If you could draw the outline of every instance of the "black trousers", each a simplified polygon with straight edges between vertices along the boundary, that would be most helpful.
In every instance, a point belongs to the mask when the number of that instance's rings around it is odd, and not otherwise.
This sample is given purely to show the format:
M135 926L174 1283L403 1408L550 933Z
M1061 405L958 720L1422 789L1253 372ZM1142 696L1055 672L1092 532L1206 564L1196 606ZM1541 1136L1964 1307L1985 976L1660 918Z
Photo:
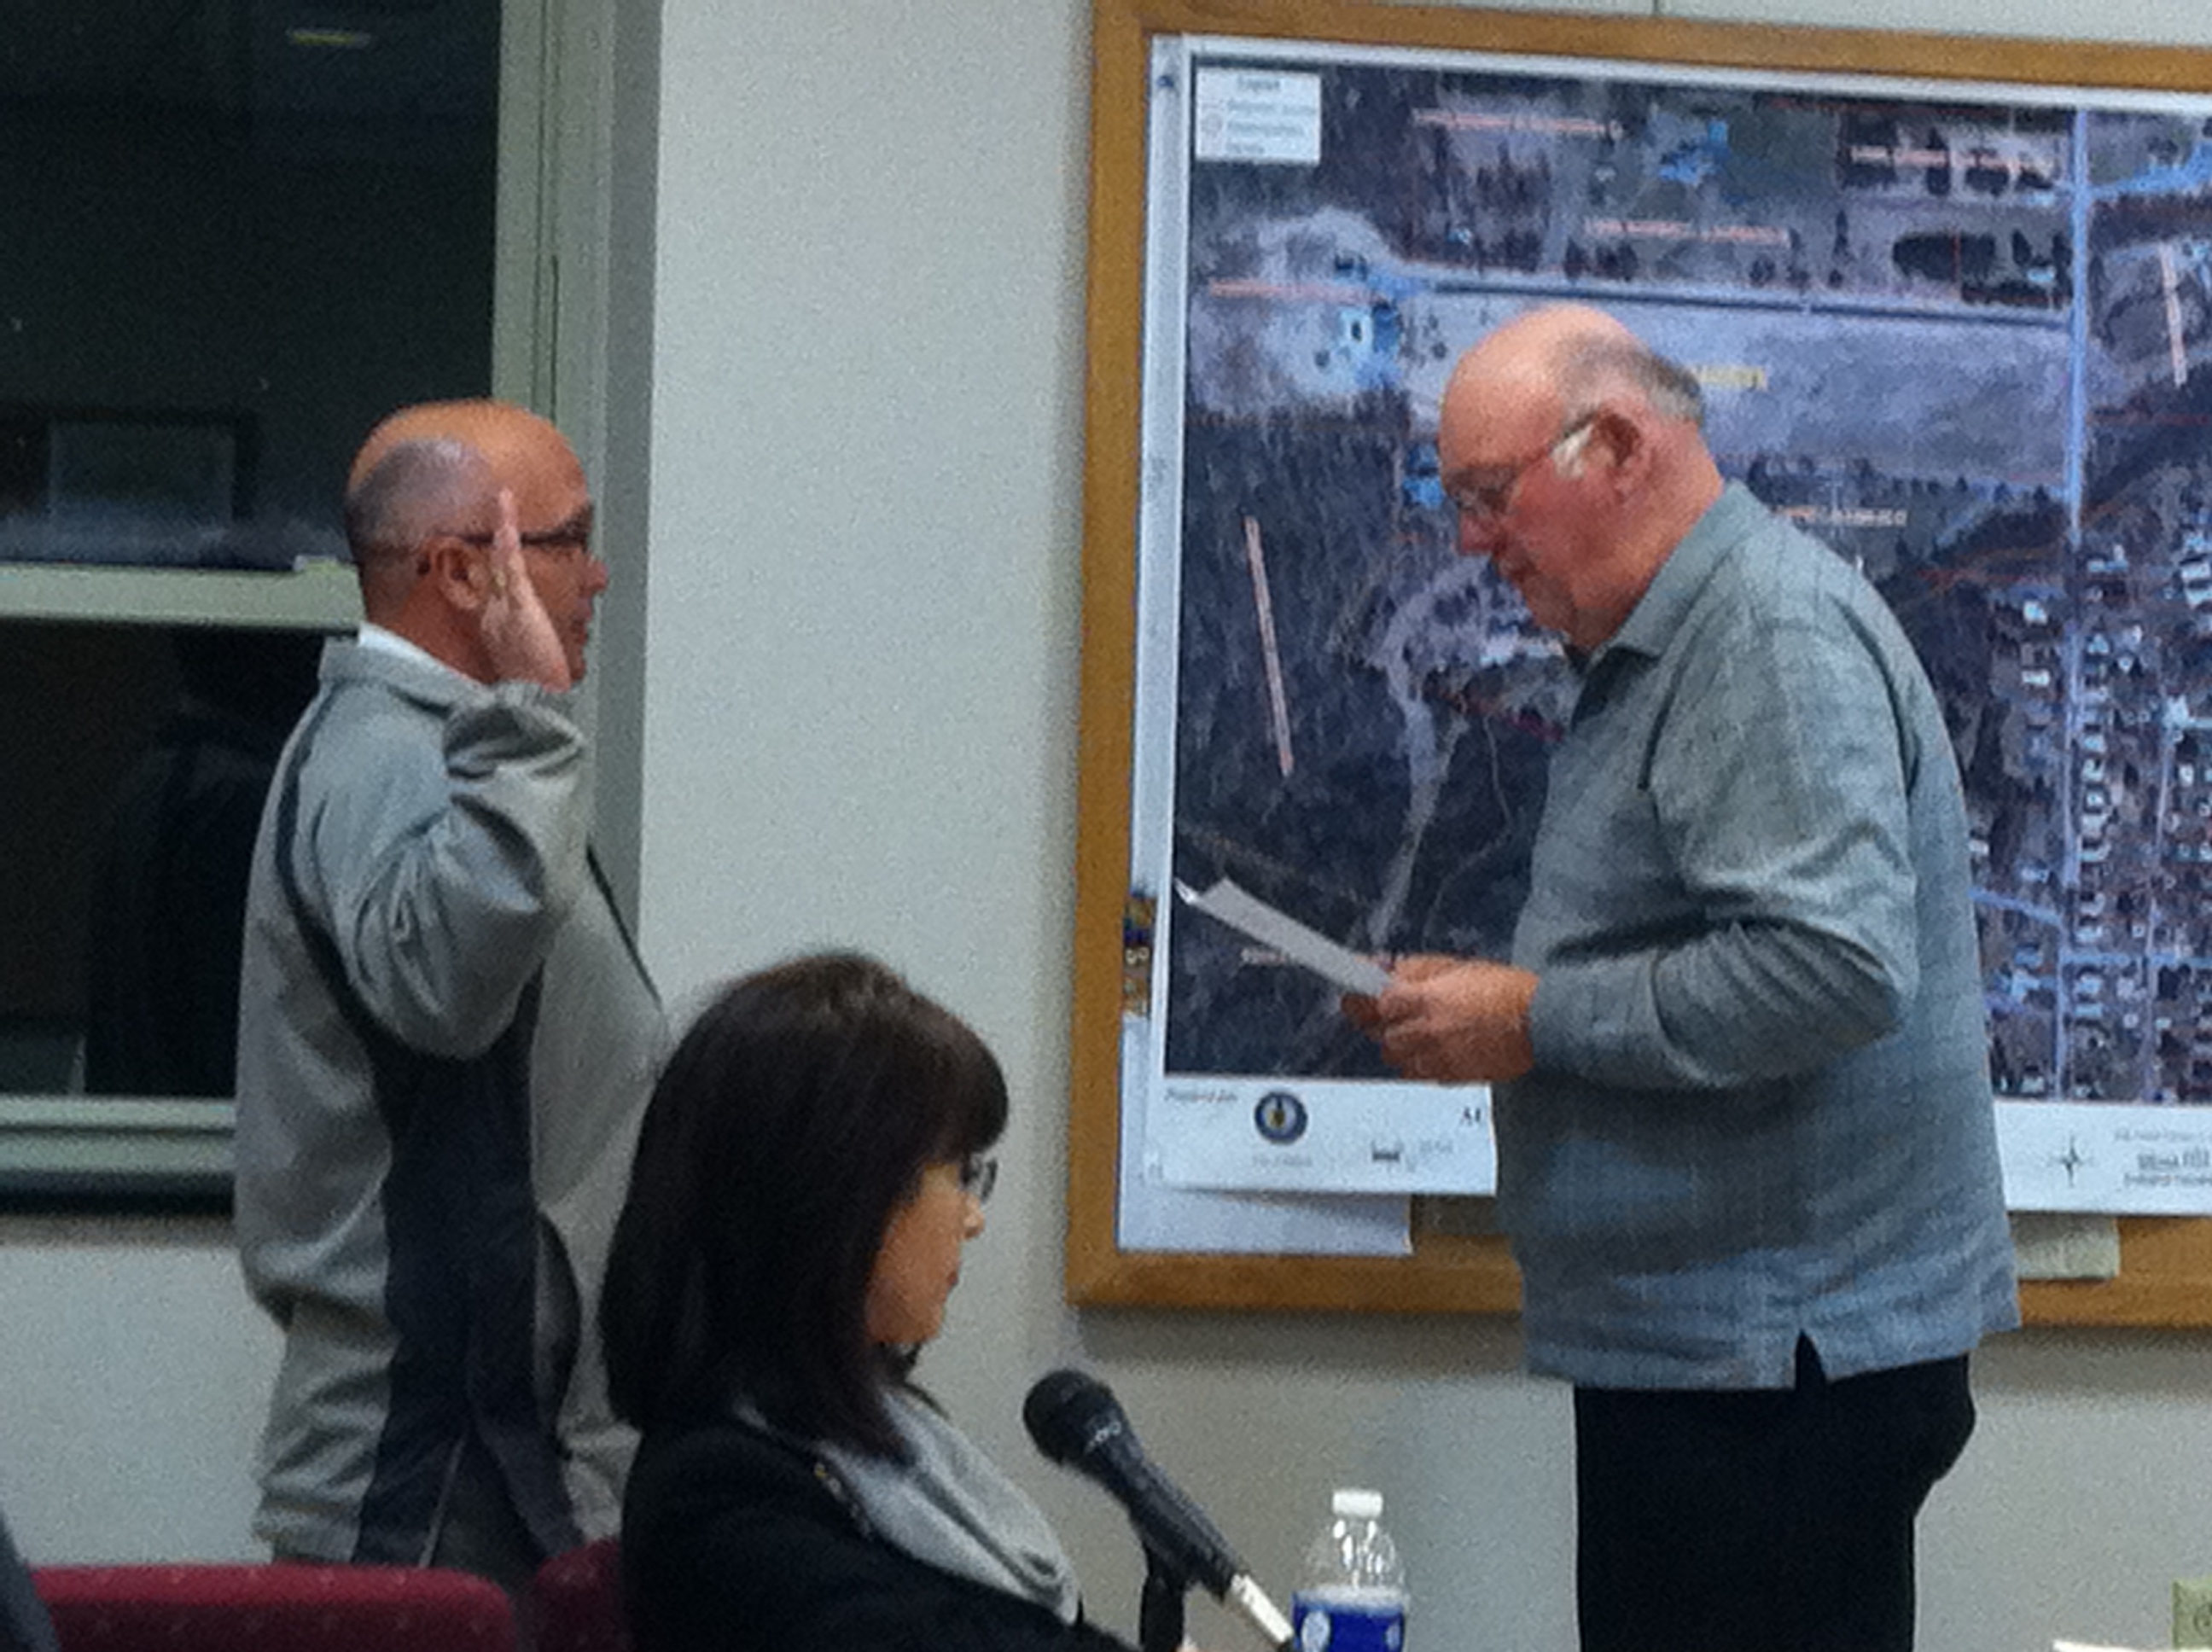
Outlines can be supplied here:
M1914 1525L1928 1492L1956 1461L1975 1422L1965 1357L1828 1382L1809 1341L1799 1339L1794 1389L1771 1391L1576 1390L1578 1619L1582 1652L1911 1652L1915 1616Z

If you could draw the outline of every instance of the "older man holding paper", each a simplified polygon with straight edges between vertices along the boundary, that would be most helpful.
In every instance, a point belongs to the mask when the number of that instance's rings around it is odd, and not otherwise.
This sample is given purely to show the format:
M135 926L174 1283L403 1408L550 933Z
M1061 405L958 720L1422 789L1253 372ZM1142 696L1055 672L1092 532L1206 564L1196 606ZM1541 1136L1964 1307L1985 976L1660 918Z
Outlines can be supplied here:
M1457 363L1442 404L1438 452L1463 554L1489 557L1541 624L1564 635L1582 678L1568 732L1555 755L1511 963L1434 957L1401 960L1382 993L1346 1003L1400 1072L1423 1080L1494 1084L1500 1213L1522 1270L1528 1364L1575 1384L1579 1626L1584 1652L1904 1652L1913 1644L1915 1517L1972 1430L1967 1351L2018 1320L1996 1146L1963 797L1939 701L1893 615L1852 568L1724 481L1702 438L1698 383L1599 311L1563 306L1530 313L1485 338Z

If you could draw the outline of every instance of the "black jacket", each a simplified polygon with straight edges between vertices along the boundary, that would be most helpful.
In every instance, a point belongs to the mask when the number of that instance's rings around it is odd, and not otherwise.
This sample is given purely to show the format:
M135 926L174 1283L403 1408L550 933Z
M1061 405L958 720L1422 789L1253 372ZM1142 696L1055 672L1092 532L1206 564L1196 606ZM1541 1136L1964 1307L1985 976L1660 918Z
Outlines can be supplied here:
M1123 1642L1081 1623L1068 1627L1042 1606L933 1568L872 1537L832 1470L802 1451L733 1422L647 1436L633 1466L625 1503L621 1547L626 1606L639 1652L1129 1652Z

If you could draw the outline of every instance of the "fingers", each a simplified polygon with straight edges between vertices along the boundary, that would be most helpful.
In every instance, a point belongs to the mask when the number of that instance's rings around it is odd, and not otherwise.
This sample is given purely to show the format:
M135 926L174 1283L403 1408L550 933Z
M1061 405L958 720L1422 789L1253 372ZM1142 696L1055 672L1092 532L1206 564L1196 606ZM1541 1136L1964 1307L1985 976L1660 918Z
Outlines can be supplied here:
M1410 1079L1447 1083L1497 1082L1518 1078L1534 1065L1527 1019L1536 978L1524 971L1480 960L1426 956L1401 960L1388 989L1373 998L1345 999L1346 1014L1375 1040L1386 1063Z
M1478 1063L1467 1046L1470 1042L1468 1029L1445 1028L1426 1020L1402 1023L1387 1029L1377 1041L1384 1060L1403 1077L1419 1082L1469 1082L1486 1076L1475 1070Z
M1447 955L1410 955L1398 960L1392 971L1394 977L1400 981L1428 981L1461 968L1468 961Z
M501 489L497 495L498 518L487 558L486 594L479 620L479 631L495 680L532 681L559 692L574 686L574 676L562 639L534 582L523 550L516 497L512 489Z
M1347 1018L1370 1033L1411 1012L1417 998L1407 989L1413 984L1429 980L1455 967L1461 961L1445 956L1421 955L1401 958L1391 965L1392 981L1380 995L1346 993L1340 999L1340 1008Z
M1346 1017L1375 1040L1385 1061L1405 1076L1418 1079L1425 1077L1423 1052L1435 1036L1428 996L1401 972L1384 992L1377 996L1346 995L1341 1002Z
M1438 1040L1438 1028L1418 1002L1395 1005L1399 1013L1382 1022L1375 1035L1382 1056L1389 1064L1407 1077L1419 1078L1428 1077L1429 1060Z
M1378 995L1347 993L1340 999L1342 1013L1356 1026L1380 1042L1394 1028L1420 1011L1425 1000L1414 984L1418 978L1407 973L1401 963L1389 987Z
M513 489L501 488L496 495L499 520L495 531L489 559L489 591L495 599L505 599L526 580L526 569L523 562L517 505Z

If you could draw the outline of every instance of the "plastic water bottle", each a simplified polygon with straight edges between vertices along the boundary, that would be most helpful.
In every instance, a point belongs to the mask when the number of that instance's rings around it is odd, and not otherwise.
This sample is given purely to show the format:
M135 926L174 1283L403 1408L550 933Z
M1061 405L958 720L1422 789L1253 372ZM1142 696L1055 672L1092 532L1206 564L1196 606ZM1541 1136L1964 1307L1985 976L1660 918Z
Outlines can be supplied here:
M1331 1521L1308 1552L1303 1579L1293 1594L1292 1615L1298 1652L1401 1652L1407 1596L1404 1574L1395 1543L1380 1521L1384 1501L1378 1491L1346 1488L1333 1492Z

